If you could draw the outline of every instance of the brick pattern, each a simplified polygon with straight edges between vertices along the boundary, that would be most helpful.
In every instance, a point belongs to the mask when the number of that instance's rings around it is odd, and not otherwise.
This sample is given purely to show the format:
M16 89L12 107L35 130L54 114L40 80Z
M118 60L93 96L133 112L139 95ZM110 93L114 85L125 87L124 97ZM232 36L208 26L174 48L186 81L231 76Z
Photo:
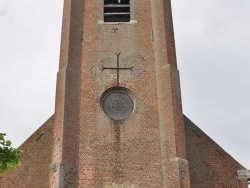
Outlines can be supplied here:
M24 152L21 158L22 165L14 170L10 170L0 176L0 184L2 188L49 188L49 178L50 166L52 154L52 145L53 130L52 132L53 124L53 116L49 119L35 132L19 147Z
M151 10L151 0L145 0L131 1L131 17L138 23L120 24L102 24L103 14L103 0L91 1L73 1L67 0L64 7L65 11L62 39L62 51L60 62L60 69L58 77L55 124L53 163L56 169L51 171L51 186L72 186L87 187L102 187L114 182L119 186L126 182L132 184L136 187L178 187L181 176L188 181L188 172L187 163L181 161L178 157L185 158L184 136L182 132L182 116L178 75L176 69L171 69L168 64L174 65L175 53L168 51L168 45L164 44L165 38L154 43L154 30L159 32L162 28L152 28L152 22L156 22L156 16L153 20L151 16L160 12L158 16L162 16L163 9ZM116 72L112 70L102 70L102 66L109 67L116 66L115 53L121 53L121 67L133 67L133 71L121 71L119 85L128 88L134 96L136 107L135 111L128 119L118 122L109 119L100 108L100 97L105 90L117 84ZM163 21L160 25L170 24L170 31L172 26L169 20L158 19ZM156 58L155 48L160 49L161 53L161 58ZM181 187L188 187L188 183L183 183ZM170 7L166 7L166 11L170 14ZM171 39L173 48L173 36L168 35ZM164 5L160 2L156 2L158 6ZM176 156L178 160L171 160ZM162 115L159 117L160 110Z
M171 162L171 158L176 156L177 147L175 141L176 134L172 132L166 141L161 138L161 130L167 135L166 128L162 130L159 125L159 102L163 104L163 110L165 115L170 117L168 121L171 124L170 129L174 131L175 121L179 118L173 114L173 108L182 116L181 107L175 108L181 105L178 81L178 74L173 74L175 68L169 71L168 60L164 58L159 59L165 67L161 73L161 84L157 86L156 64L152 32L151 4L151 0L143 0L131 1L132 12L132 19L136 19L137 23L121 24L108 24L100 23L103 18L103 14L102 9L103 1L98 0L96 1L85 1L84 5L83 36L82 50L83 50L81 73L80 112L80 122L78 138L79 147L78 150L78 187L101 187L115 183L120 186L125 182L133 184L136 187L163 187L167 185L172 188L177 187L180 173L184 176L188 176L188 166L179 164L179 160ZM115 53L121 53L120 58L120 67L133 67L133 71L127 70L120 70L120 86L128 88L134 97L136 105L135 111L129 118L119 122L115 122L105 115L100 106L100 99L102 94L106 89L116 86L116 70L102 70L102 66L107 67L116 67L116 57ZM162 90L168 94L169 103L161 99L158 100L159 87L163 87L162 85L167 85L167 89ZM178 141L183 145L179 157L185 157L185 145L180 142L185 142L184 135L178 137ZM172 175L167 177L167 184L162 181L163 174L162 172L163 165ZM163 163L162 155L168 154L168 164ZM176 91L176 98L172 99L172 90ZM185 180L182 187L188 187L188 177L186 183ZM182 120L178 124L180 131L182 124ZM173 100L178 102L172 105ZM177 82L171 81L177 78ZM164 153L161 147L165 147ZM175 179L173 184L171 178Z
M84 0L64 0L64 15L62 35L62 43L59 70L57 80L55 115L54 114L55 122L53 140L54 141L53 150L53 167L50 174L50 187L77 187L77 162L78 139L77 135L79 131L79 107L80 89L81 85L80 80L80 72L82 53L82 46L83 34L82 30L83 24L82 20L83 18L83 12Z
M25 142L22 149L32 151L22 156L23 166L14 172L9 172L0 179L6 187L48 187L115 188L125 187L130 188L147 188L151 187L178 188L190 188L189 170L191 174L191 188L205 188L227 187L226 182L234 188L240 185L233 177L232 169L242 167L231 158L196 127L186 119L186 140L184 129L179 78L176 62L170 0L157 1L153 0L131 0L131 18L136 21L132 23L112 24L103 23L103 0L88 1L84 0L65 0L61 54L57 85L56 108L54 116ZM120 70L119 86L129 89L135 101L135 112L125 120L115 121L109 118L102 110L100 104L101 95L108 89L117 86L117 75L116 70L108 69L103 70L103 67L116 67L116 53L120 53L120 67L133 67L133 70ZM190 161L190 169L187 162L185 140L187 141L188 157ZM52 124L53 126L53 139L52 136Z
M82 80L84 84L81 94L81 110L79 146L79 187L100 187L107 186L113 182L120 184L124 182L131 182L138 187L161 187L161 176L159 140L159 131L157 125L157 105L156 101L154 67L152 50L144 51L146 45L152 48L151 40L147 36L152 34L149 28L143 32L149 34L143 37L137 37L138 29L142 28L136 24L115 25L99 24L95 21L102 19L102 13L91 11L93 7L100 7L101 1L94 2L88 2L85 4L89 11L86 15L84 22L86 23L83 29L85 35L83 52L85 52L82 63ZM116 57L114 53L121 53L121 67L134 67L133 71L120 71L120 85L131 90L136 102L136 108L134 113L127 119L118 123L111 120L104 114L100 107L100 98L102 93L107 89L116 85L116 72L113 70L100 71L101 66L110 67L116 66ZM118 29L115 34L113 31L114 27ZM147 83L146 88L144 83Z
M247 183L243 181L238 181L236 178L237 174L237 170L246 169L236 161L210 138L200 129L192 122L188 118L184 116L185 122L185 128L187 148L187 154L189 163L191 184L191 188L227 188L247 188Z

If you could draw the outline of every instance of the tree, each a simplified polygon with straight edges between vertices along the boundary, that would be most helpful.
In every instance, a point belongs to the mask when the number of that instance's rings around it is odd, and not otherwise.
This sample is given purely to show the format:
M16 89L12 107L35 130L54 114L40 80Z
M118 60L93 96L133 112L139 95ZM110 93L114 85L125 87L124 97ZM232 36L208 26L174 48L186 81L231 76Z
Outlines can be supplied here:
M7 135L3 133L0 133L0 174L4 173L6 170L10 169L14 169L19 166L21 165L20 156L22 155L22 151L18 149L12 148L11 145L12 144L10 140L5 140L5 138L3 138Z

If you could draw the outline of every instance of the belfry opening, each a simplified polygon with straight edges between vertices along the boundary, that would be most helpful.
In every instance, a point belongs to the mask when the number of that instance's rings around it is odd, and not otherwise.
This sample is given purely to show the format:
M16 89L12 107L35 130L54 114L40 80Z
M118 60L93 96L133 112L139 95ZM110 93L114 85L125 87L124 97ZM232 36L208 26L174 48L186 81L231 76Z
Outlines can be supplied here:
M104 0L104 22L129 22L130 20L130 0Z

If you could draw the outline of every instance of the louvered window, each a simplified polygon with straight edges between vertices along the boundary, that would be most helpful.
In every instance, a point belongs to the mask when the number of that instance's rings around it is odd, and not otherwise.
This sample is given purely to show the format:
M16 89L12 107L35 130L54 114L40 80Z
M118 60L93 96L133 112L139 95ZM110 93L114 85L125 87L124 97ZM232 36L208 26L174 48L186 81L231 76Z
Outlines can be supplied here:
M104 0L104 22L129 22L130 20L130 0Z

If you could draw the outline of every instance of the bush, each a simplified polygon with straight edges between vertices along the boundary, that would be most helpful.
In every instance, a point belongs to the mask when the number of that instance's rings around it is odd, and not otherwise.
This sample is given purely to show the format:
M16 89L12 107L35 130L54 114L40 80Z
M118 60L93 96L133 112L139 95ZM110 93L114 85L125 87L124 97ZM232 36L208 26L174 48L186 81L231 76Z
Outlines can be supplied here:
M22 151L18 149L12 148L11 145L12 144L10 140L5 140L5 138L3 138L7 135L3 133L0 133L0 174L4 173L6 170L10 169L14 169L19 166L21 165L20 156L22 155Z

